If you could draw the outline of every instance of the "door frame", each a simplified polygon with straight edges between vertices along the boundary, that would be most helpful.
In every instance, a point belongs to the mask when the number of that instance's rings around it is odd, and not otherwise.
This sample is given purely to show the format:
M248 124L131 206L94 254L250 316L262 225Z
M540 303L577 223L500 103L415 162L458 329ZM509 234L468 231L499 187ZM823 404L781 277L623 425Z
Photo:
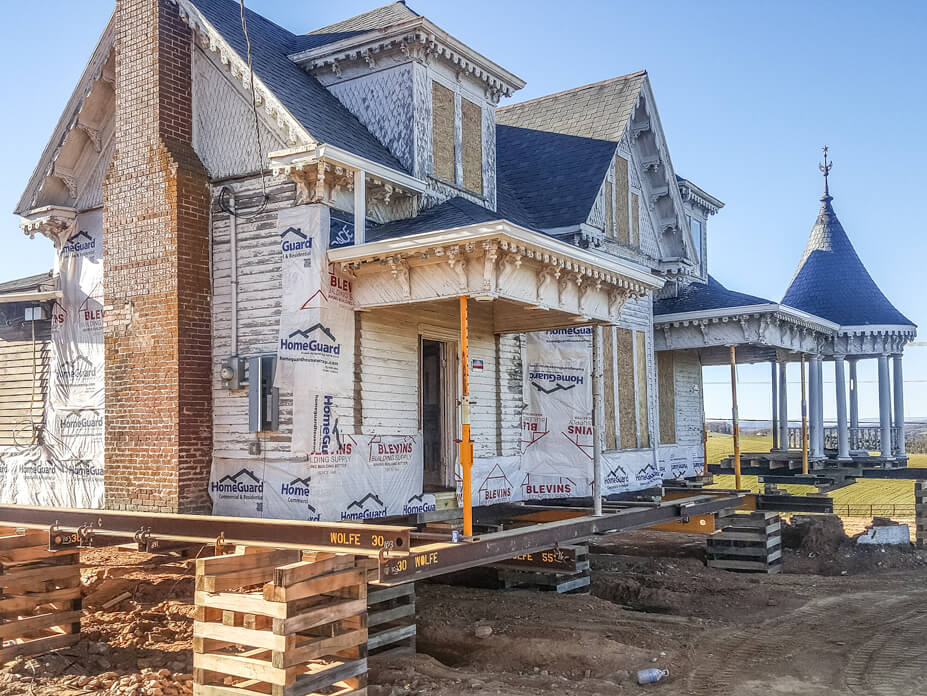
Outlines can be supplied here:
M418 354L418 405L419 429L423 428L422 398L422 344L424 340L437 341L441 346L441 407L442 411L441 424L441 476L443 483L448 489L456 488L455 467L457 456L457 442L459 438L458 400L459 386L459 356L458 352L459 336L453 331L439 327L422 326L419 329Z

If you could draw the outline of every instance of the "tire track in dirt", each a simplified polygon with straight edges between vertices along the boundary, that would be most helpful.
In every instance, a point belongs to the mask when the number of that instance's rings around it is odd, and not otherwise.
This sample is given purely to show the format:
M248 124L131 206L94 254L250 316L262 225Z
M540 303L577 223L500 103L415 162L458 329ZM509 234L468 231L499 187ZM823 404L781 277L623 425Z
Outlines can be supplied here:
M700 661L689 675L686 693L692 696L720 696L736 694L743 681L755 678L758 665L790 649L796 636L801 636L801 643L808 646L833 644L835 636L846 637L848 642L858 636L860 640L846 650L849 654L846 681L851 692L871 696L901 696L914 693L911 685L927 676L927 647L913 647L927 644L927 627L923 620L927 613L925 609L911 610L911 605L927 597L927 592L893 594L889 589L884 591L841 594L812 601L796 610L752 627L735 629L714 638L702 647Z

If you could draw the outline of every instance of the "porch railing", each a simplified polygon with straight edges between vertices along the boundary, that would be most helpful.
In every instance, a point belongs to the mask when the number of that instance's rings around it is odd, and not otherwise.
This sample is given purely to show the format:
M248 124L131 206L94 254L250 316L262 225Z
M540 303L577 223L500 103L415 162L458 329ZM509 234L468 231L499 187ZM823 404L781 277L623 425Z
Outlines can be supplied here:
M854 451L881 452L881 428L877 426L862 426L848 428L849 442L849 450ZM838 450L838 435L836 426L825 426L824 431L824 447L828 450ZM788 445L790 449L801 449L801 427L790 427L788 429ZM891 427L892 452L897 453L903 433L903 427Z

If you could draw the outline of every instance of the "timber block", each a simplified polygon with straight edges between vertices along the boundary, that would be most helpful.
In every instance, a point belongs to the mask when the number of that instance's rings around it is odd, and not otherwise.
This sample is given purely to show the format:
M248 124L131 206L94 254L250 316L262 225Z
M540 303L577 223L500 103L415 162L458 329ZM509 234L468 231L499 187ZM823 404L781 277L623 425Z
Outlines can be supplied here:
M4 530L5 534L0 537L0 664L16 657L36 655L73 645L79 641L82 609L79 550L50 551L47 530Z
M375 658L379 660L402 655L414 655L416 640L415 587L413 583L389 587L368 584L367 598L368 612L368 650L371 659Z
M291 550L266 550L255 553L240 553L197 560L194 629L194 695L201 696L360 696L366 695L368 627L367 622L367 568L358 566L353 554L307 553Z
M757 511L749 513L738 513L719 515L718 522L722 529L707 537L707 566L714 568L744 572L761 572L773 574L781 572L782 555L781 536L781 525L778 513Z

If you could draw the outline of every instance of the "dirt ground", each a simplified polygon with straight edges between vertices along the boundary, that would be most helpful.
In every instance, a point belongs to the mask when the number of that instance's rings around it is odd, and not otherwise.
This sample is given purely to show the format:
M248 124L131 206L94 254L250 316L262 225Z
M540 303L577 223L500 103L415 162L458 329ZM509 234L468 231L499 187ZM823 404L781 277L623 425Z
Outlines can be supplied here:
M666 695L855 694L896 696L927 693L927 552L906 549L859 548L831 523L803 533L785 530L784 574L768 576L712 570L704 566L704 536L644 531L601 537L591 546L592 578L590 593L563 595L536 591L479 589L422 582L417 585L418 641L416 657L371 661L370 696L451 695L474 692L497 696L520 696L539 693L601 695L648 690ZM141 696L184 696L192 692L192 562L107 550L83 553L86 611L82 643L55 655L9 662L0 672L1 696L71 696L102 693ZM651 667L669 670L669 676L655 685L638 686L635 672ZM104 610L103 605L128 593L128 597Z

